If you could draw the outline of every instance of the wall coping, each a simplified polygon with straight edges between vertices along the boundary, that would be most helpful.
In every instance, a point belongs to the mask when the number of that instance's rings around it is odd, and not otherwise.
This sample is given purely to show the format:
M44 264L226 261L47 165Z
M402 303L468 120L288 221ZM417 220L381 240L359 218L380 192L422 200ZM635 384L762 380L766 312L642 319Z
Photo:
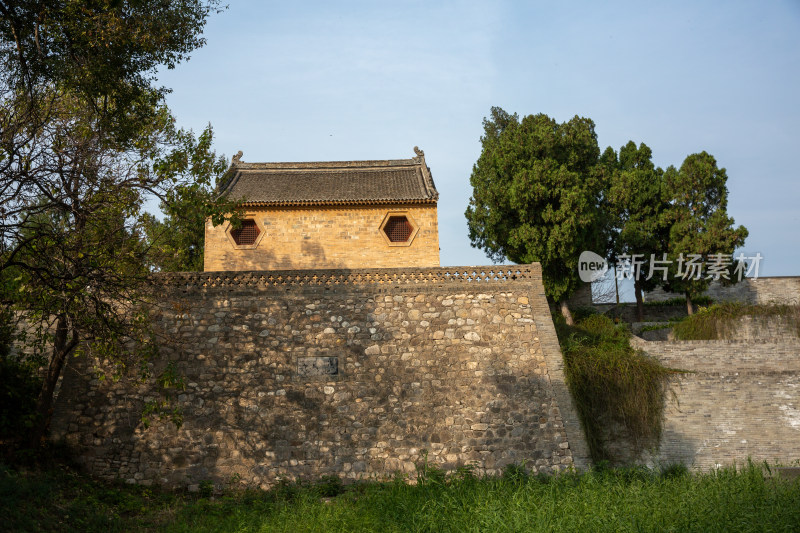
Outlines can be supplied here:
M741 339L737 340L720 339L714 340L679 340L653 341L647 340L632 334L631 339L636 347L640 347L644 349L648 347L671 346L689 346L694 345L698 346L761 345L789 345L800 344L800 338L790 337L774 337L759 339L745 340Z
M541 281L541 267L538 262L527 265L460 266L450 267L358 269L322 269L255 271L228 271L157 273L151 279L152 285L203 289L210 288L239 288L258 287L262 288L321 287L360 287L455 286L475 285L483 287L499 283Z

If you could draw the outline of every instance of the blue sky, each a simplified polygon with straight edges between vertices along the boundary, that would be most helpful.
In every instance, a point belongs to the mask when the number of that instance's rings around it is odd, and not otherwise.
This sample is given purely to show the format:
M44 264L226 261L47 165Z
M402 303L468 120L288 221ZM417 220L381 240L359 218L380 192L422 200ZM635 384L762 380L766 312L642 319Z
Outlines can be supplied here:
M159 82L173 90L167 99L181 126L199 131L210 122L215 130L217 152L229 156L242 149L244 161L304 161L409 158L416 144L423 149L440 193L439 214L442 265L477 265L490 263L482 252L470 247L464 214L471 192L468 176L480 153L481 122L493 105L521 115L545 113L562 122L577 114L594 120L601 150L609 145L617 149L631 139L651 146L657 166L679 165L688 154L707 150L728 173L729 214L751 231L742 251L763 256L759 275L800 275L800 181L797 168L800 151L800 2L796 0L753 2L478 2L252 2L231 0L229 10L211 17L205 32L208 43L175 69L159 72Z

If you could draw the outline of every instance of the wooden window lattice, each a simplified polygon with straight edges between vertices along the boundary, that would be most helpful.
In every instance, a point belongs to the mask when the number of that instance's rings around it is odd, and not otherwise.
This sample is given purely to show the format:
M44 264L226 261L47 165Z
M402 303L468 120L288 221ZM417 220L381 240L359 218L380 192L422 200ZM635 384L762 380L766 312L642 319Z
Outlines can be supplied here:
M407 242L413 231L413 227L405 216L391 216L388 220L384 227L384 231L391 242Z
M237 245L255 245L256 239L260 232L259 228L254 220L243 220L240 229L233 229L229 232Z

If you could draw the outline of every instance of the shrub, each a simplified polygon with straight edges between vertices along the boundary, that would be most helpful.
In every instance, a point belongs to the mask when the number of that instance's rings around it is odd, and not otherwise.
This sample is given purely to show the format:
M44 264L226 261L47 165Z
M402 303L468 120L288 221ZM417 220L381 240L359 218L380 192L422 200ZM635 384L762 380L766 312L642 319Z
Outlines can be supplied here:
M673 330L676 340L719 340L720 331L734 327L737 320L744 316L759 317L781 317L789 321L789 327L795 330L796 334L800 337L800 306L780 305L750 305L737 302L726 302L705 308L701 308L693 315L685 318L676 324Z
M595 462L606 460L617 462L622 458L612 457L606 442L607 424L617 424L623 427L635 455L649 448L657 448L660 439L669 378L678 371L663 366L656 360L632 348L629 343L630 333L625 325L618 325L604 315L593 315L579 322L571 329L563 323L558 329L565 362L566 379L583 425L592 458Z
M573 319L576 321L580 321L590 316L598 314L597 309L593 306L580 306L572 311Z
M29 365L9 357L1 357L0 362L0 438L5 439L9 438L15 439L22 434L26 434L33 425L36 418L35 408L37 396L41 386L41 380L34 369Z
M0 438L8 447L8 451L12 451L23 442L23 437L27 435L37 419L36 404L42 381L39 374L40 368L48 363L42 355L30 355L12 352L13 345L20 337L13 313L9 308L0 308ZM17 457L22 457L19 450L15 450Z
M684 477L689 475L688 467L681 463L676 463L667 465L661 468L661 477L665 479L676 479Z
M315 488L319 495L323 497L334 497L344 493L344 487L342 479L335 475L330 475L328 476L323 476L315 486Z
M606 316L597 314L590 316L579 322L579 327L591 337L606 342L625 345L630 337L630 333L624 324L616 324L613 320Z
M0 439L17 441L21 435L27 434L37 418L35 410L37 397L41 387L41 381L37 371L39 366L43 361L18 357L11 350L14 339L15 327L11 312L6 309L0 309Z
M204 480L199 483L199 494L204 497L209 497L213 495L215 491L214 483L210 480Z

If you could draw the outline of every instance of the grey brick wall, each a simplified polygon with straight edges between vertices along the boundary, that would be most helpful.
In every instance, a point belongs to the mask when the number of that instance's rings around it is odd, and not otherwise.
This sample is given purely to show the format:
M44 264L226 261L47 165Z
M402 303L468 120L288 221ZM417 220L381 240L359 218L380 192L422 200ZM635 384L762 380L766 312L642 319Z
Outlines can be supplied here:
M668 366L689 371L676 378L672 386L674 397L669 399L660 451L651 461L659 463L680 462L696 469L704 470L722 465L741 464L747 460L789 463L800 460L800 339L783 337L759 341L696 341L650 342L635 338L633 343Z

